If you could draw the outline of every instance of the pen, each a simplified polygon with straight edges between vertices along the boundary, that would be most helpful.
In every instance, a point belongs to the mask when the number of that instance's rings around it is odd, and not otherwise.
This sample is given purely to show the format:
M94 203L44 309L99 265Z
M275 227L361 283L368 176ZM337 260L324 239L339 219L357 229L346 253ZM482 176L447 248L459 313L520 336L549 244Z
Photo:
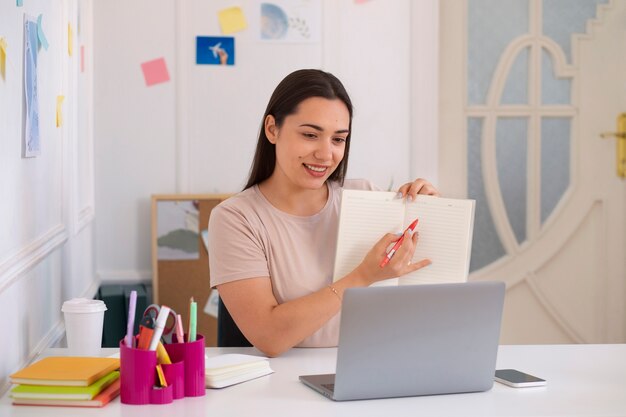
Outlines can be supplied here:
M160 309L156 321L153 335L152 336L148 350L152 350L152 351L156 350L158 344L160 340L168 317L170 310L170 308L164 305Z
M129 307L128 314L127 327L127 331L125 341L126 346L129 348L133 348L133 336L135 313L136 307L137 293L134 289L130 294Z
M182 318L180 314L177 314L176 319L176 334L178 343L184 343L184 333L183 329Z
M399 248L403 242L404 237L407 231L413 232L418 222L417 217L408 227L402 235L396 242L390 251L386 255L380 263L380 267L382 268L388 263L395 253Z
M197 318L197 305L192 296L191 298L190 303L189 331L188 338L188 342L196 342Z

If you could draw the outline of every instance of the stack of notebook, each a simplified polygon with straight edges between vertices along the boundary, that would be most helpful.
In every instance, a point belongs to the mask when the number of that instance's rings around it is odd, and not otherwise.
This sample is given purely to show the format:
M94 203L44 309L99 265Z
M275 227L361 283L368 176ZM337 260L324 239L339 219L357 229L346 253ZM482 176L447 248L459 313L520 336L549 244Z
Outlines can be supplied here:
M270 367L268 358L256 356L240 354L225 354L214 357L205 360L205 386L208 388L221 388L239 383L273 373L273 371Z
M15 373L10 376L11 382L18 385L12 389L10 394L13 405L65 406L78 407L102 407L119 395L120 387L119 359L113 358L81 357L47 357Z

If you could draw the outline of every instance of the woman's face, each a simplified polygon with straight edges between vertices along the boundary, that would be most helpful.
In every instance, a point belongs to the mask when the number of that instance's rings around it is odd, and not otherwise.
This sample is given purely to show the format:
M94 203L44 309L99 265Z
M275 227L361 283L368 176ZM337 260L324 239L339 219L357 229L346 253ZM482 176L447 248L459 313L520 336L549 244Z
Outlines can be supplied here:
M274 116L268 115L265 121L265 132L270 142L276 145L276 164L272 177L285 181L288 185L303 189L317 189L323 186L328 177L333 173L343 158L350 124L350 116L347 108L343 101L336 99L331 100L319 97L312 97L301 102L294 113L286 117L280 127L276 126Z

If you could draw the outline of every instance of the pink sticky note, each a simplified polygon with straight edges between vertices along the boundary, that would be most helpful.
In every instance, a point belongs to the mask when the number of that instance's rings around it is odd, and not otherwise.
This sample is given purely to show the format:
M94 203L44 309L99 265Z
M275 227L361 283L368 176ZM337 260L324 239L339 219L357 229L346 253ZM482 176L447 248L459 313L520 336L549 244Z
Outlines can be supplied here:
M84 72L85 68L85 47L86 46L82 45L80 47L80 72Z
M141 64L141 67L144 75L145 81L147 86L151 86L157 84L169 81L170 77L167 68L166 63L164 58L159 58L154 60L145 62Z

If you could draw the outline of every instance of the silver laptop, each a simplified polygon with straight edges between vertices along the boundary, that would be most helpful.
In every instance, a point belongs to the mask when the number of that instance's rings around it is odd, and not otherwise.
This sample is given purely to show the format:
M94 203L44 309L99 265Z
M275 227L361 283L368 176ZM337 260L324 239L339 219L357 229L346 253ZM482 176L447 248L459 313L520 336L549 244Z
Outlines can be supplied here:
M302 382L336 401L486 391L493 387L505 287L503 282L465 282L467 283L374 287L349 289L344 292L336 368L336 374L299 376Z

